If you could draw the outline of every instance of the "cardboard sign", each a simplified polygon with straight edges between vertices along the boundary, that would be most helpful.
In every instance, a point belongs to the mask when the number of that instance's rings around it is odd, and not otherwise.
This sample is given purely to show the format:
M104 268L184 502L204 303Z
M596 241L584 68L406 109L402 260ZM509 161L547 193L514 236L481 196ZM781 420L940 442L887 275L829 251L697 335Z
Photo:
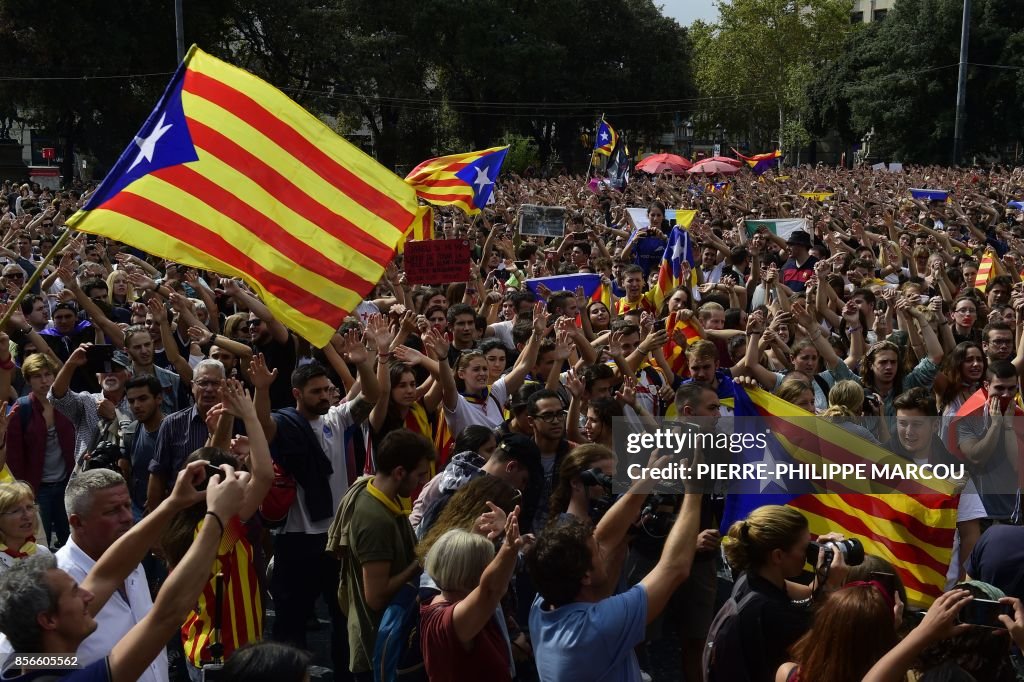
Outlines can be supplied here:
M411 284L436 284L467 281L470 273L470 244L467 240L455 239L441 240L413 241L407 242L405 247L404 266L407 281Z
M901 163L891 162L893 163L889 163L888 170L891 173L903 173L903 164Z
M555 207L524 204L520 210L519 231L521 235L533 235L547 237L563 237L565 229L565 209L561 207Z
M875 164L871 166L872 170L877 171L882 171L886 170L886 165L884 162L880 162Z

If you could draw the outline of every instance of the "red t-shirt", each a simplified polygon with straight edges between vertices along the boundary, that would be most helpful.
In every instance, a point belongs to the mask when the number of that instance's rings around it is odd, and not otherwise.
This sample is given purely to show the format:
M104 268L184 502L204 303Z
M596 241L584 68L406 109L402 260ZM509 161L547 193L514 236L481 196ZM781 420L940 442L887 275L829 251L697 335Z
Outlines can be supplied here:
M488 682L511 682L509 652L507 643L495 619L491 618L475 639L471 650L467 650L459 641L455 633L453 620L455 604L443 601L432 604L421 604L420 638L426 672L431 682L461 682L472 679L488 680Z

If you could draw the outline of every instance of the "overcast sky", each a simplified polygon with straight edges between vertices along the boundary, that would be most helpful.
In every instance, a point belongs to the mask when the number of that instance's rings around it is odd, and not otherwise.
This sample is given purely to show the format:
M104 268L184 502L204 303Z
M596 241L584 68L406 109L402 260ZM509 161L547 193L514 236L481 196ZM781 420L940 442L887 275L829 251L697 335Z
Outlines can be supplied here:
M713 20L718 16L712 0L655 0L656 3L662 3L664 14L675 19L683 26L688 26L696 19Z

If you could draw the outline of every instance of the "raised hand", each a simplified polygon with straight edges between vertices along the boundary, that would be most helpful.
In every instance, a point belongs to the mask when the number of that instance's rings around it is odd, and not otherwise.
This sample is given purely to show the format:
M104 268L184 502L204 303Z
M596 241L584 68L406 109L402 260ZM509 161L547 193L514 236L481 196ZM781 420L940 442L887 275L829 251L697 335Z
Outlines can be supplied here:
M154 321L161 325L167 322L168 318L167 311L162 301L155 296L148 301L147 306L148 313L153 317Z
M570 369L566 376L565 383L565 387L572 397L577 399L581 399L585 390L585 383L579 376L574 369Z
M637 382L635 377L629 376L625 376L622 384L619 390L615 393L614 397L622 404L632 406L635 410L636 404L636 386Z
M447 359L451 344L449 339L446 334L442 334L437 330L432 328L427 331L423 338L423 342L426 349L439 361L447 361Z
M360 364L368 359L368 350L365 345L364 337L357 330L353 329L342 335L335 335L336 340L340 336L341 344L335 344L336 349L343 359L352 364Z
M375 344L375 348L380 352L386 352L394 338L394 334L390 328L385 317L379 314L374 314L369 316L366 326L365 335L369 341Z
M424 354L417 350L404 345L399 345L393 351L394 357L401 362L413 366L420 365L425 358Z
M255 407L249 393L239 380L228 378L221 390L221 403L231 415L244 419L248 416L256 416Z
M249 365L249 373L250 379L255 389L265 390L269 388L276 379L279 373L277 368L270 370L266 363L265 356L261 353L257 353L252 358Z
M207 345L212 343L215 335L209 330L207 328L199 326L190 326L187 331L190 340L201 345Z

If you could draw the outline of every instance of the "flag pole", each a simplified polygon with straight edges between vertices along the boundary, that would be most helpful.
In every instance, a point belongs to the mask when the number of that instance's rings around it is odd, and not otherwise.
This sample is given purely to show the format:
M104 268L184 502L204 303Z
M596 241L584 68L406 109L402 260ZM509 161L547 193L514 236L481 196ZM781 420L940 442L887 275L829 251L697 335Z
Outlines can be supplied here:
M592 169L595 152L596 147L592 146L591 150L590 159L586 176L586 180L589 181L590 175ZM595 136L599 133L600 129L600 125L604 120L604 114L603 112L598 120L597 125L595 131ZM595 141L596 143L596 136Z
M57 240L54 245L45 257L37 266L32 276L28 278L23 287L15 298L10 303L5 313L0 318L0 330L8 323L11 316L34 285L41 279L43 271L63 248L71 237L72 229L66 228L64 232Z

